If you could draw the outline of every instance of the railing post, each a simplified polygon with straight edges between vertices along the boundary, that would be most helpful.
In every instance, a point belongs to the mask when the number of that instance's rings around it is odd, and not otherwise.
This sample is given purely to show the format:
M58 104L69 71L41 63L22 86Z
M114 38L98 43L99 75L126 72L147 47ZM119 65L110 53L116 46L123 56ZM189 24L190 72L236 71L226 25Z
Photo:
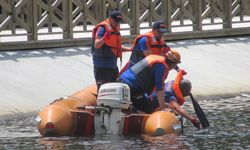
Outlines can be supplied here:
M166 24L167 24L167 27L168 31L172 32L171 31L171 22L172 24L171 17L171 0L162 0L162 14Z
M63 10L63 17L64 23L66 27L65 27L63 35L63 39L70 38L68 39L72 39L73 37L73 25L72 10L72 0L64 0L63 3L62 12Z
M82 0L82 5L83 9L82 7L82 12L83 18L82 16L83 20L83 30L86 31L87 29L87 17L88 19L87 12L87 8L88 10L87 5L87 4L86 0Z
M31 21L32 19L31 25L32 23L31 27L32 27L31 29L32 37L29 37L33 40L38 40L38 32L37 28L38 18L38 8L36 2L38 0L31 0L32 10L33 14L32 12L32 17Z
M96 22L100 22L106 19L107 18L106 5L106 0L100 0L96 1L95 9L96 13L96 17L98 21Z
M51 15L53 13L52 8L52 4L53 4L52 0L47 0L48 10L48 12L47 12L49 16L49 18L47 22L48 26L48 32L51 33L52 32L53 22Z
M115 0L116 4L116 9L121 10L121 0Z
M27 40L29 41L34 40L33 37L34 39L33 35L33 31L34 33L33 28L33 16L34 18L33 14L34 16L33 11L33 9L27 9L27 13L26 15L29 26L29 31L27 31ZM33 8L33 0L29 0L31 1L27 1L27 8Z
M225 20L223 20L223 23L226 23L224 24L223 25L224 30L226 28L232 28L232 0L222 0L224 1L223 6L225 16Z
M131 10L131 15L133 22L132 26L131 35L135 35L140 33L139 26L140 26L139 22L141 21L139 21L140 9L139 11L140 0L134 0L132 1Z
M152 0L149 0L149 16L148 17L149 27L152 27L153 19L154 8L155 8L153 5L153 4Z
M195 22L193 24L193 30L196 31L196 30L201 31L202 29L202 4L201 0L194 0L193 3L193 13L195 17Z
M11 1L11 14L10 14L12 19L11 26L11 28L12 34L16 34L16 16L15 5L15 1Z

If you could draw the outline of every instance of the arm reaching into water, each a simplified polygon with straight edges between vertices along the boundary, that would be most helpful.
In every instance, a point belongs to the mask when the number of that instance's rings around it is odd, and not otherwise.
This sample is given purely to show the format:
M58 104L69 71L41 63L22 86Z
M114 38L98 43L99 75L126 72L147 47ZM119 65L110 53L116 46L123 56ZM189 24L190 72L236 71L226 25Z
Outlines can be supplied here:
M169 104L169 107L179 114L180 115L188 119L195 127L199 129L200 127L200 123L197 119L197 118L192 116L185 111L177 102L173 101L172 100Z

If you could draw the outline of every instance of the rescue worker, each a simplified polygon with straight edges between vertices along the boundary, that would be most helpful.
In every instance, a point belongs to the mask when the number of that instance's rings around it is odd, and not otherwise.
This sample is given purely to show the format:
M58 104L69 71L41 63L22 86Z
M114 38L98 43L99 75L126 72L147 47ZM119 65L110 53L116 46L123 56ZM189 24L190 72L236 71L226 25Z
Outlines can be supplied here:
M129 85L131 94L131 99L132 103L135 108L140 108L135 101L137 98L143 96L146 92L149 96L155 88L156 94L160 109L165 109L166 107L164 99L164 82L167 77L170 70L174 68L177 64L181 62L181 58L179 53L175 50L171 50L164 56L154 55L150 55L145 58L134 65L123 73L122 73L118 79L119 82L125 83Z
M122 20L122 15L121 11L117 10L113 10L109 15L109 18L96 25L92 32L92 51L93 59L94 71L94 75L96 82L97 86L97 90L103 84L109 82L113 82L117 79L119 71L118 72L117 62L117 58L122 58L122 51L131 51L131 48L127 47L121 45L120 23Z
M200 123L197 119L196 117L192 116L185 111L181 106L184 104L186 96L190 95L191 89L192 88L191 83L189 80L183 79L183 75L187 74L184 70L180 70L177 75L175 79L176 80L168 81L165 85L164 89L165 97L165 102L168 103L168 107L178 114L188 119L193 125L199 129L200 127ZM152 95L148 96L145 93L144 97L141 97L136 100L138 106L140 106L138 110L143 111L147 113L151 113L159 109L159 105L155 91Z
M140 35L135 38L134 43L132 47L132 51L133 49L129 62L129 67L130 67L141 60L147 56L151 54L157 55L161 55L161 56L165 55L166 52L169 51L169 47L165 44L163 36L164 33L167 32L166 25L163 21L155 21L152 27L152 31Z

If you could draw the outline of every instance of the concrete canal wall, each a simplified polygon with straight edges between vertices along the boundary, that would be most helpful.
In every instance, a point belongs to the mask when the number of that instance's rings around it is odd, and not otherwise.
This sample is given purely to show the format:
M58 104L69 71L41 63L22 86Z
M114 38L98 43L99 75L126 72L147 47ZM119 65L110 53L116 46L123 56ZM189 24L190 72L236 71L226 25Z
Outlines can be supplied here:
M92 61L90 51L90 47L67 47L55 49L44 49L24 51L0 51L0 93L1 97L0 102L0 116L2 116L0 120L6 118L32 112L36 112L53 100L57 98L69 95L81 89L94 83ZM193 93L200 101L204 98L210 98L214 96L236 95L250 92L250 36L236 37L201 39L187 40L171 42L167 44L181 53L182 57L182 64L179 66L188 72L186 77L192 81L193 85ZM123 64L124 65L131 53L128 53L124 55ZM168 79L174 78L175 72L176 71L172 71Z

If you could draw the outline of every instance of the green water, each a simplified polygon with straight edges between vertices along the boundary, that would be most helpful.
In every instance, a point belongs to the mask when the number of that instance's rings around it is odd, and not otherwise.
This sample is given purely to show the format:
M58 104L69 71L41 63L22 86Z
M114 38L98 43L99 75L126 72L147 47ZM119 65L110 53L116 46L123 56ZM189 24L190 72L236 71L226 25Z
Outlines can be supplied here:
M70 149L74 150L79 149L89 149L100 150L105 149L110 150L127 149L136 150L134 149L143 150L188 149L243 149L250 149L250 95L243 94L233 98L225 99L221 98L215 100L211 99L199 101L200 104L207 116L210 123L210 128L206 129L198 130L188 123L185 126L184 133L168 135L157 137L150 137L145 135L127 136L113 136L109 135L77 138L78 137L73 137L41 138L36 128L34 118L37 116L25 117L20 120L10 120L0 123L0 150L7 150L22 149L26 150L43 149ZM187 101L185 107L190 113L194 113L191 102Z

